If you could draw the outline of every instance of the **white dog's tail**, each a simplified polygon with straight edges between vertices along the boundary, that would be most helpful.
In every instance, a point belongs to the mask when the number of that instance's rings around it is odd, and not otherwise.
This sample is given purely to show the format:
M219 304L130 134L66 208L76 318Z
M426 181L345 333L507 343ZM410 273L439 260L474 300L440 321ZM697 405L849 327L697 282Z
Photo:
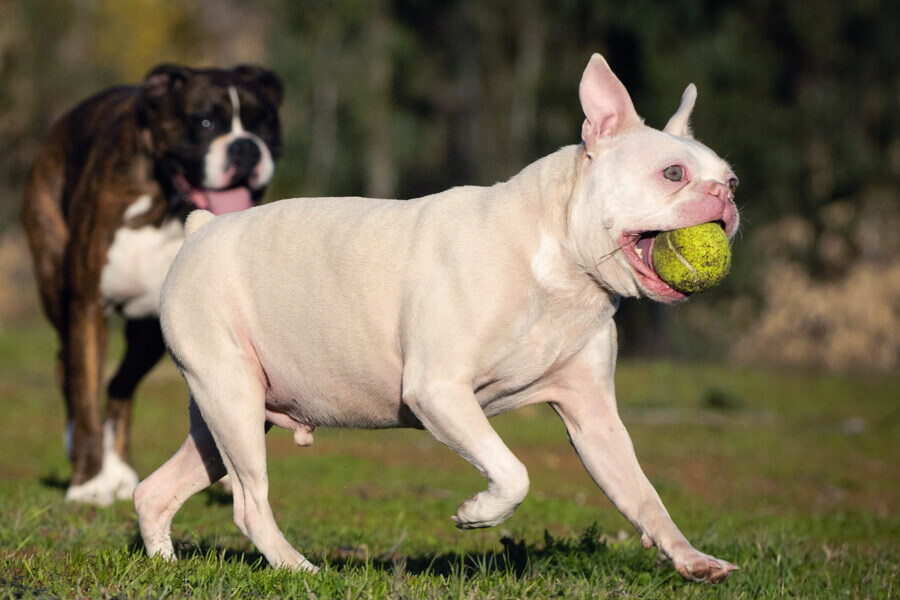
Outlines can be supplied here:
M215 217L213 213L207 210L193 210L188 216L185 223L185 232L186 236L190 236L192 234L205 224Z

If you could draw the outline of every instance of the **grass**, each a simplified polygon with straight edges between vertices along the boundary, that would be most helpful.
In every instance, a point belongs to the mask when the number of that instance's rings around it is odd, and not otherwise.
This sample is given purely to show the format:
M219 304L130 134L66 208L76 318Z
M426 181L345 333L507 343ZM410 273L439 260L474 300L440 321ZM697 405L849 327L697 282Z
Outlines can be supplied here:
M300 450L286 432L271 431L268 442L271 498L275 515L288 540L324 569L316 577L272 569L232 524L230 499L216 488L193 497L176 517L173 532L180 561L174 564L150 559L144 553L130 502L103 509L64 503L69 468L62 449L63 408L53 377L55 340L43 322L0 327L0 598L278 597L283 598L888 598L900 596L900 431L899 376L840 376L661 362L621 364L616 378L621 409L641 462L679 526L698 548L741 565L742 570L720 587L685 584L655 550L644 551L632 529L592 483L567 442L562 425L547 407L532 407L492 420L497 430L529 469L533 489L514 517L496 529L458 532L449 520L459 502L484 486L475 470L424 432L402 430L379 432L316 431L314 446ZM186 391L170 363L159 366L140 389L136 405L134 445L136 470L145 477L177 449L187 432ZM110 356L119 355L118 337L113 335Z

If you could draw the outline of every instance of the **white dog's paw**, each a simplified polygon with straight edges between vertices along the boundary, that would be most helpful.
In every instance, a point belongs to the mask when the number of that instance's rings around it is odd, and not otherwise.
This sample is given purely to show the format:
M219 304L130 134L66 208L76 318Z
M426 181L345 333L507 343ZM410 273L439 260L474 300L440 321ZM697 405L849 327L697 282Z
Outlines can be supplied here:
M272 555L264 553L269 561L270 565L276 568L280 568L292 570L298 572L304 572L314 574L318 573L319 568L309 561L292 547L285 542L284 545L276 549Z
M451 517L459 529L482 528L496 526L510 517L518 506L518 502L513 503L495 496L488 491L483 491L464 501L458 508L456 515Z
M315 574L319 572L319 568L304 558L301 563L295 566L294 570L303 572L307 572L311 574Z
M732 572L740 568L731 563L700 552L692 547L674 554L672 558L673 566L684 579L690 581L715 584L726 581Z
M144 541L145 550L150 557L157 557L163 559L168 562L176 562L176 557L173 544L170 536L166 533L153 534L142 530L142 537Z

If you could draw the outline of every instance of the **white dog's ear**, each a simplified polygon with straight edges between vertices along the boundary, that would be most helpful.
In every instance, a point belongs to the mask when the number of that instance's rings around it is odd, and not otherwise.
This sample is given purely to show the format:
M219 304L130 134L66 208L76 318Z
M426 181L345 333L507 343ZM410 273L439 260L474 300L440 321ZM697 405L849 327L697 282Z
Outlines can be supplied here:
M583 74L579 88L579 96L586 119L582 129L582 138L589 152L594 151L602 138L614 137L627 128L642 122L635 110L628 92L601 55L594 53L591 58Z
M691 82L686 88L682 95L680 105L676 113L672 116L663 130L665 132L673 135L682 137L693 138L693 134L690 125L690 118L697 96L697 87Z

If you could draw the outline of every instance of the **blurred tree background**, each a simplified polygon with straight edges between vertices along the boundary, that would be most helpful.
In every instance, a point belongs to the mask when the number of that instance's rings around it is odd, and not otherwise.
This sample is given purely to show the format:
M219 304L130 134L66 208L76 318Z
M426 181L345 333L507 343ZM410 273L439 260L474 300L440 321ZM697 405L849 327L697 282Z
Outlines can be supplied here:
M847 370L894 369L900 364L900 55L900 10L889 0L824 0L813 3L766 0L603 3L580 0L370 0L295 1L285 0L0 0L0 230L0 319L35 311L36 297L28 288L28 256L16 221L23 180L42 136L62 110L107 85L139 81L156 62L175 61L197 66L258 62L277 70L287 86L283 111L286 151L267 198L314 195L364 195L411 198L461 184L488 184L511 177L528 163L564 145L578 142L582 118L576 92L580 75L592 51L602 52L632 94L637 110L651 126L661 127L677 106L683 86L693 80L701 91L693 120L696 137L730 160L741 180L738 201L744 219L728 284L675 308L628 300L617 315L623 352Z

